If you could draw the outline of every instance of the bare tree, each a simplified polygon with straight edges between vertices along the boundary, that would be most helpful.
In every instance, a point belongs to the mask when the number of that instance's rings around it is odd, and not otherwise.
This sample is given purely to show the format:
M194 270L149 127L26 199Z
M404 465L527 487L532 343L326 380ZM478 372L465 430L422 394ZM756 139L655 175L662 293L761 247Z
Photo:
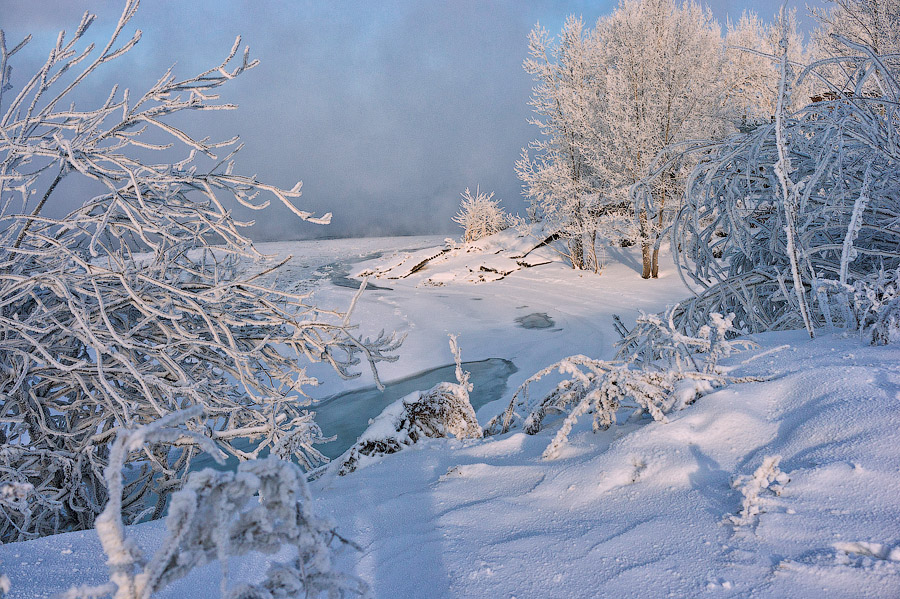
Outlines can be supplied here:
M169 122L176 113L235 108L217 101L216 89L256 65L246 50L239 56L239 38L220 65L182 80L170 68L147 92L137 97L114 86L100 105L85 109L75 106L71 94L105 64L124 56L140 39L141 31L122 37L138 6L137 0L129 0L107 44L97 53L92 45L77 49L95 16L86 13L70 40L61 32L44 65L20 87L14 88L8 62L31 38L8 50L0 32L0 406L0 478L30 488L25 506L17 509L1 503L0 538L3 542L91 526L107 498L102 476L117 429L140 426L192 405L202 406L207 419L189 426L243 461L268 452L309 465L324 459L312 445L323 439L302 389L316 381L305 373L303 361L323 361L348 378L362 357L373 366L400 345L391 335L366 340L354 333L348 315L316 308L304 296L280 291L263 283L259 272L247 275L246 261L262 259L231 214L228 201L258 209L270 203L266 195L286 205L303 221L326 223L331 215L318 217L295 206L301 184L287 190L234 172L237 139L218 142L195 138ZM200 449L187 437L150 444L130 456L121 510L130 521L148 513L147 499L155 497L148 514L157 517ZM63 218L46 216L60 181L67 177L84 177L106 190Z

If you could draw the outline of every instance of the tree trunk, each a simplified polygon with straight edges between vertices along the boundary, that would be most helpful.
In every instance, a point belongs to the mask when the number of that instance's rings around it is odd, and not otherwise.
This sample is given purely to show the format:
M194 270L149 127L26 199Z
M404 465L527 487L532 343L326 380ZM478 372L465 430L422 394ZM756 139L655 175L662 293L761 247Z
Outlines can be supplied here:
M651 277L651 246L646 236L647 222L647 212L641 209L639 216L640 229L642 240L641 239L642 260L643 266L641 278L648 279Z
M579 270L584 270L584 250L582 238L578 235L572 239L570 243L572 264L574 269Z
M651 245L647 242L641 242L643 270L642 268L642 278L647 279L651 278Z
M652 278L658 278L658 274L659 266L658 264L659 250L658 248L654 248L652 252L652 256L651 273Z

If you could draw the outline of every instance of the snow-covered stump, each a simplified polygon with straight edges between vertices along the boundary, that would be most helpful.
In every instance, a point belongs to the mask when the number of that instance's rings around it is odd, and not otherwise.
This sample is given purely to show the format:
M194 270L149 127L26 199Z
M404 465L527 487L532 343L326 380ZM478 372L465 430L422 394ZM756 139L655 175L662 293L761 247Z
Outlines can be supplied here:
M452 436L458 439L481 438L483 433L469 399L472 385L469 381L469 373L462 370L460 352L455 335L450 335L450 344L456 363L456 383L442 382L423 392L417 391L391 404L377 417L371 421L370 425L353 446L336 461L339 476L349 474L362 465L367 459L398 452L424 438L441 438Z

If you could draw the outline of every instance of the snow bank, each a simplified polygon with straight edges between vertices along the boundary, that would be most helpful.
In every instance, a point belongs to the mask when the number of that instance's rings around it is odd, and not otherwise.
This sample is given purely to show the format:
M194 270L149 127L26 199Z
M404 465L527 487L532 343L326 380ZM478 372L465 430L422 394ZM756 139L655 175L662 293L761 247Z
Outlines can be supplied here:
M900 464L900 375L894 366L900 358L898 347L869 348L853 338L830 336L809 343L793 333L761 336L761 352L788 341L792 346L736 370L742 374L776 374L776 380L736 386L711 394L663 423L632 424L619 431L591 434L587 425L576 431L566 452L555 462L538 461L554 427L531 438L519 432L467 446L451 441L431 441L426 448L393 456L353 475L313 487L319 509L347 526L343 531L366 547L356 571L374 586L376 597L596 597L701 596L710 591L728 591L732 597L890 597L900 586ZM759 484L748 495L741 492L753 479ZM753 517L744 519L750 494Z
M470 243L455 245L448 239L444 246L424 249L412 252L401 252L369 265L357 271L356 276L373 276L380 279L403 279L420 272L425 275L418 284L426 286L444 286L451 283L481 283L499 280L520 269L551 263L554 258L552 251L543 248L550 236L542 226L535 226L525 232L511 228Z

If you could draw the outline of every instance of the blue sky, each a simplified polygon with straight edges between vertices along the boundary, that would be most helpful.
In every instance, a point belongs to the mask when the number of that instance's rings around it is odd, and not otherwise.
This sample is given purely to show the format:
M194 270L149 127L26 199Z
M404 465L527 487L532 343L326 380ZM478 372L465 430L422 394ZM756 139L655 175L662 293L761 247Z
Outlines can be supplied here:
M527 34L537 21L554 33L568 14L578 14L591 24L614 8L614 1L434 1L194 0L186 2L144 0L131 27L143 30L143 39L133 52L106 68L84 93L85 102L104 100L112 84L120 81L137 92L152 84L169 65L177 62L176 73L186 76L220 61L239 33L261 65L221 90L223 99L241 105L236 112L199 114L196 131L224 139L238 133L246 145L238 160L239 169L286 187L303 179L302 207L335 214L332 226L322 228L300 222L280 207L251 215L258 223L251 233L258 239L287 239L320 236L456 233L450 218L456 211L460 193L466 186L492 190L513 211L522 211L521 187L512 167L522 148L537 132L528 122L531 80L521 67L527 48ZM31 72L46 53L59 29L73 30L85 9L99 14L91 35L98 41L112 30L121 9L121 2L108 0L0 0L0 24L12 44L28 32L36 34L30 48L14 66L14 85ZM709 3L716 19L738 18L743 10L752 9L767 19L779 9L780 1Z

